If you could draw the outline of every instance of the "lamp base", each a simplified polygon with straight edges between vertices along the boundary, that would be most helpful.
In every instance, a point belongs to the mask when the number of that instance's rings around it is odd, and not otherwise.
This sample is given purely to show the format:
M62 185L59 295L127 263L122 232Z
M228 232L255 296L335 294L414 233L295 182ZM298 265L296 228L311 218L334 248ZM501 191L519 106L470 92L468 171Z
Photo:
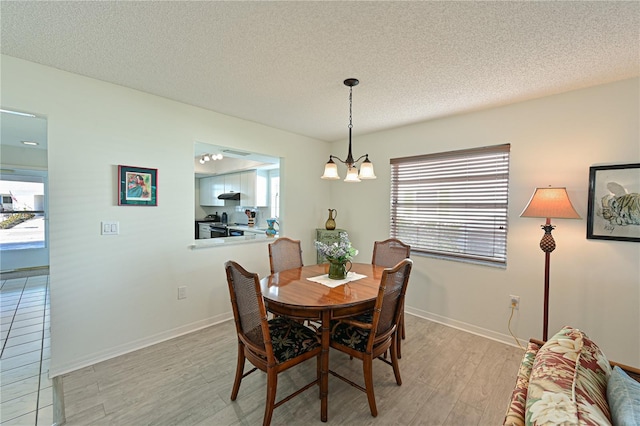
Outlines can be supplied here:
M549 253L555 250L556 244L552 235L551 232L556 226L550 224L546 224L541 226L541 227L545 232L540 242L540 247L544 253Z
M545 232L540 242L540 247L545 254L544 285L544 295L543 318L543 341L546 341L548 337L548 322L549 300L549 282L550 260L550 253L556 249L556 243L551 233L555 226L550 224L550 218L547 218L545 225L540 226Z

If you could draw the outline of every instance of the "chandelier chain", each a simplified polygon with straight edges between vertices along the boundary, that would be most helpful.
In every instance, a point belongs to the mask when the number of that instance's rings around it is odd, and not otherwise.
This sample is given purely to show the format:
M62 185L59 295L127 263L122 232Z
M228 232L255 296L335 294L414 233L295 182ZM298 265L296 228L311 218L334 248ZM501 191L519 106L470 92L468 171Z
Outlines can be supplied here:
M353 87L350 87L349 102L349 124L348 128L350 129L353 127L352 124L352 91Z

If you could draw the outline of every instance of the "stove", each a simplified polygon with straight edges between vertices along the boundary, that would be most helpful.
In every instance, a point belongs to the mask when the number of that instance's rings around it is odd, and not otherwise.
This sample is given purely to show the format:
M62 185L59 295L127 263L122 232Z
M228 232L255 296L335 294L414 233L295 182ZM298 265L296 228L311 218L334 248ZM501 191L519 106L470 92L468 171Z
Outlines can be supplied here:
M234 229L234 225L237 226L241 225L246 226L246 224L237 223L230 225L223 223L216 223L211 225L211 238L231 237L238 236L244 236L244 231L242 230Z
M215 219L208 217L203 218L205 219L195 220L195 239L206 239L219 237L226 236L226 226L221 223L219 218ZM224 231L225 235L221 235L220 231L213 232L211 227L219 227L224 226L225 227Z
M233 229L234 226L247 226L247 224L237 223L229 225L223 222L215 221L206 217L205 219L196 221L196 239L221 238L239 236L244 236L244 230ZM233 228L229 229L229 227Z
M211 238L223 238L228 236L228 232L227 225L220 222L215 222L210 224L211 234Z

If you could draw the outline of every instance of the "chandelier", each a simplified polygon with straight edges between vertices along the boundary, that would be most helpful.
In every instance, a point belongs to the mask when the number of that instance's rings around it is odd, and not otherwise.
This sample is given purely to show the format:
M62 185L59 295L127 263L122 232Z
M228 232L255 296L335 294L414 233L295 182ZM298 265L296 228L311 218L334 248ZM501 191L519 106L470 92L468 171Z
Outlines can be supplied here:
M373 168L373 165L368 158L368 154L365 154L354 160L352 153L352 93L353 87L359 84L359 80L353 78L344 80L344 85L349 87L349 139L348 154L345 161L336 156L330 155L329 160L325 166L324 173L320 178L335 180L340 179L337 168L337 164L332 160L336 159L347 166L347 174L344 182L359 182L363 179L376 179ZM364 158L359 171L358 173L357 163Z

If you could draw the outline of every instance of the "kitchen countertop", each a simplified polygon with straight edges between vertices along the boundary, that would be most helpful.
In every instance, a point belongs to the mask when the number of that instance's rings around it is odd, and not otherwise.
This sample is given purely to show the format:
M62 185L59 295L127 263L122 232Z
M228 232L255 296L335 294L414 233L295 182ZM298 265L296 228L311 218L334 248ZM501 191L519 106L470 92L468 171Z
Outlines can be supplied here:
M194 249L201 249L245 243L264 243L272 241L279 237L267 237L264 232L256 233L251 232L251 233L240 236L206 239L201 239L195 240L195 243L190 245L189 248Z
M201 219L195 221L198 223L208 223L212 225L225 225L229 229L238 230L248 232L259 233L263 233L268 229L265 227L250 227L246 224L236 224L238 223L227 224L211 219Z
M231 230L236 230L253 233L260 234L265 234L266 236L265 232L267 228L254 227L250 227L247 225L227 225L227 228Z

